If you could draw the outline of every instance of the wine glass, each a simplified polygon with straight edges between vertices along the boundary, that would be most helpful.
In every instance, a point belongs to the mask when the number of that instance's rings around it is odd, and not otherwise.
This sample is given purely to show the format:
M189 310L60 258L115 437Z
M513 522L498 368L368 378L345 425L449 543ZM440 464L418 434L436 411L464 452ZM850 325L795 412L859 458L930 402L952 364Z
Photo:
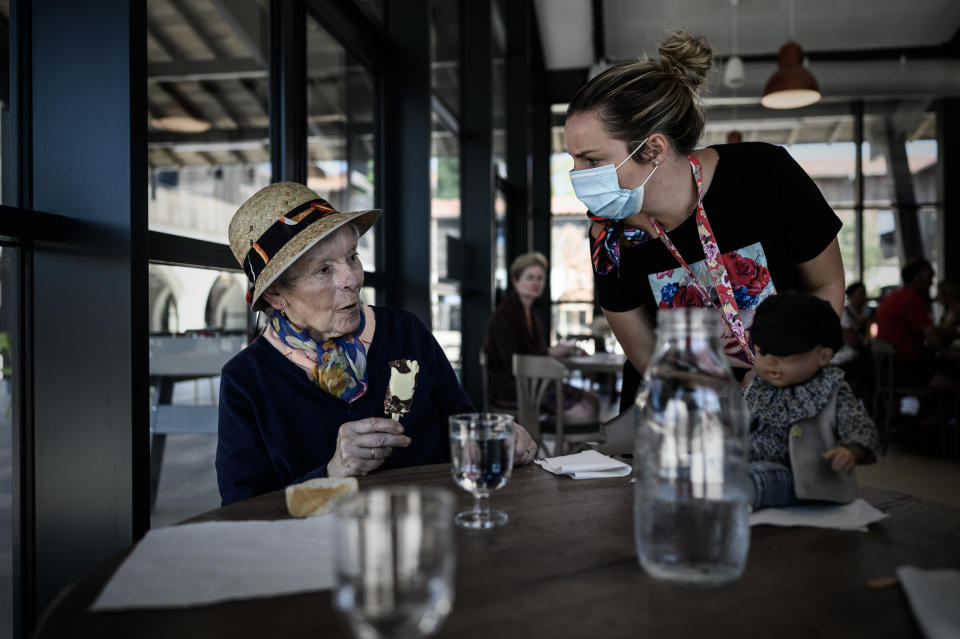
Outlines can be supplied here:
M512 415L496 413L464 413L449 417L451 452L453 477L457 484L475 495L474 510L457 513L455 520L456 524L465 528L484 529L503 525L509 520L505 512L489 509L489 494L504 485L512 474L515 436Z
M445 489L425 487L385 487L365 490L344 501L337 509L337 567L333 606L345 619L358 639L413 638L424 637L436 631L452 609L454 597L455 543L451 521L454 509L453 495Z

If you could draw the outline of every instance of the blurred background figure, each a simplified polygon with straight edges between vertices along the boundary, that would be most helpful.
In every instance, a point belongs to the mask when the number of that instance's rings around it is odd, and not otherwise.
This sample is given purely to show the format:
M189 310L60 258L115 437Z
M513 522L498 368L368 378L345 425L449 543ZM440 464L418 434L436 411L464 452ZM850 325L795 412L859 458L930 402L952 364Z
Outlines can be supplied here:
M844 344L832 359L831 364L839 367L844 371L846 379L858 397L866 401L872 387L873 367L868 346L866 341L871 317L865 284L858 281L849 285L846 290L846 301L841 317L841 326L843 333Z
M512 371L513 354L546 355L561 358L585 353L575 345L561 344L547 347L544 328L538 316L532 312L532 303L544 292L548 263L546 257L538 252L519 255L511 265L509 271L512 288L504 297L488 322L484 348L487 358L488 395L492 407L515 408L517 404L516 381ZM555 413L562 405L565 417L596 420L599 413L600 399L595 393L564 384L562 398L557 398L551 386L544 395L543 405L547 411Z
M936 300L940 306L940 314L937 323L938 332L945 345L960 337L960 285L950 280L942 280L938 283Z
M931 318L928 308L930 289L934 274L932 266L925 258L910 260L901 270L903 286L882 299L877 309L877 337L892 344L896 351L894 379L897 386L927 386L956 392L960 390L960 376L953 371L953 366L937 357L937 353L943 342L941 335Z

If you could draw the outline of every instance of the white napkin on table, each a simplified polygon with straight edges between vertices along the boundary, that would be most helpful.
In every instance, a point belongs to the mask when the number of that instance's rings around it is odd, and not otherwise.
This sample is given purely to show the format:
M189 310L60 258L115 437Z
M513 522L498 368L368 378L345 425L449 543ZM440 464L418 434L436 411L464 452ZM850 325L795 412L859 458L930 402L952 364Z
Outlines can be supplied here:
M143 538L117 570L91 606L92 612L136 608L181 607L238 599L270 596L332 588L334 584L334 520L332 515L298 520L222 522L190 524L152 530Z
M623 477L631 473L633 467L593 450L587 450L576 454L535 460L536 463L551 473L568 475L574 479L581 479Z
M925 570L910 566L902 566L897 569L897 577L906 594L915 616L927 639L955 638L960 636L960 571L948 569L937 569Z
M867 526L888 516L862 499L857 499L849 504L825 505L804 505L780 508L765 508L752 513L750 517L750 526L764 524L789 527L796 526L804 526L845 530L867 531Z

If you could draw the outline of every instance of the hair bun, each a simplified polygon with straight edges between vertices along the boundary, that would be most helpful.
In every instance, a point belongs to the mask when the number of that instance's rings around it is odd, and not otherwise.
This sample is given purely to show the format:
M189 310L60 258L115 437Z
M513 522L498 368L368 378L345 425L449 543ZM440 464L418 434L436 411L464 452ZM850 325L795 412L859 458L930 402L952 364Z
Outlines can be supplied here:
M713 48L706 36L694 36L684 31L676 31L668 34L660 44L659 53L663 70L669 73L693 90L697 90L705 81L708 73L712 67L713 57Z

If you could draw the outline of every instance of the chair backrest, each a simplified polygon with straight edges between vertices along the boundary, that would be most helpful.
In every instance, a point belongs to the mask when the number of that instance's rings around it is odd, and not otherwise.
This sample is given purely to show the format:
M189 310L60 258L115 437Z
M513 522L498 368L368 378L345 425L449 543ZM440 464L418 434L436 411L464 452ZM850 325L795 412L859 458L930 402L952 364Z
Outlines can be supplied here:
M896 353L896 349L890 342L878 338L870 339L870 349L873 361L875 374L875 388L877 392L890 392L894 387L894 361Z
M540 423L541 405L544 394L551 383L555 384L556 398L562 398L562 382L565 370L562 363L548 356L514 354L512 362L513 372L516 379L518 412L517 421L524 426L536 441L541 441ZM558 410L555 417L558 435L563 432L563 410Z

